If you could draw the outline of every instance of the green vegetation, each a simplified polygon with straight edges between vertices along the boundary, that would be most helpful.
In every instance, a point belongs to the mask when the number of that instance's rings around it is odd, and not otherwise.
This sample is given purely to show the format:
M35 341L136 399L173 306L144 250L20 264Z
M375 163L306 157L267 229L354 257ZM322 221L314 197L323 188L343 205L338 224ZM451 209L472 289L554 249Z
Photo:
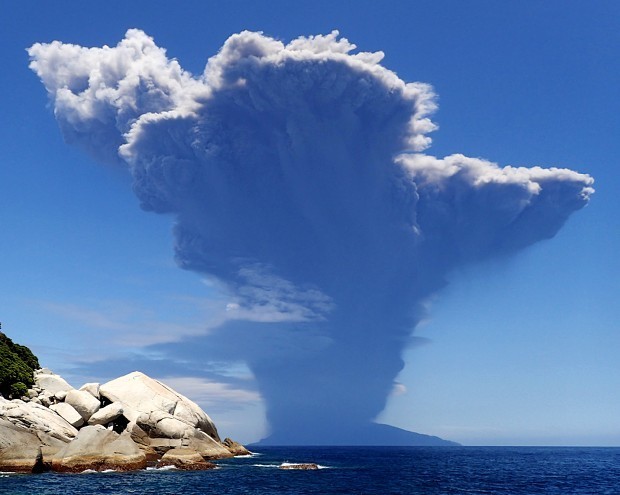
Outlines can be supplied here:
M33 374L34 370L40 368L37 357L26 347L15 343L9 338L4 333L0 332L0 394L7 398L17 398L23 396L26 392L28 388L34 384L34 379Z

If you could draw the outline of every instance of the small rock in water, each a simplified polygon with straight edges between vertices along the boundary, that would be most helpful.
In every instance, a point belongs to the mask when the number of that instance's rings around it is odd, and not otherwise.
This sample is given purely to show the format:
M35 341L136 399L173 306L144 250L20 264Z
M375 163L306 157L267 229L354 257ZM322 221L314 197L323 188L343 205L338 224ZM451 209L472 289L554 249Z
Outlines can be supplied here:
M317 464L315 463L284 463L279 466L280 469L293 470L318 470L319 468Z
M203 470L212 469L216 467L213 463L205 461L203 457L196 451L186 448L174 448L165 453L162 457L158 465L160 467L173 466L181 470Z
M250 455L253 453L247 449L242 445L235 441L227 437L222 443L232 454L236 456L245 455Z

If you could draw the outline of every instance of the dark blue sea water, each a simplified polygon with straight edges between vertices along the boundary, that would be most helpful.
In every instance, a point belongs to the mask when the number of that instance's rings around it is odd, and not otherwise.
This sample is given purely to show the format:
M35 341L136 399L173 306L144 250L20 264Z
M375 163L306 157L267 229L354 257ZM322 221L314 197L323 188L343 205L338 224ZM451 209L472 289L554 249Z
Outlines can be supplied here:
M504 494L508 495L559 494L620 494L620 448L543 448L405 447L346 447L265 447L258 449L260 454L249 458L237 458L218 462L219 469L202 472L187 472L156 470L128 473L87 473L74 475L46 473L38 475L0 475L0 495L80 495L105 494L116 495L139 494L168 495L223 494L263 495L268 494L356 494L362 495L417 494L431 495L448 494ZM286 462L316 462L325 468L317 471L297 471L276 469L279 464Z

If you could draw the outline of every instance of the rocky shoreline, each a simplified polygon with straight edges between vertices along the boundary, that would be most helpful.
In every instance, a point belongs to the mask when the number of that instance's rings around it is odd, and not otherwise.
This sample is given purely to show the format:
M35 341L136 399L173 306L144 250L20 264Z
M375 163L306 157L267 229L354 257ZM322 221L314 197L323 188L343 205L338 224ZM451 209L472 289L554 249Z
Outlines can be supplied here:
M149 466L161 467L170 466L185 470L201 470L215 467L211 460L251 454L246 448L228 438L222 441L212 420L198 405L164 384L140 372L133 372L104 384L88 383L76 390L61 377L46 368L34 371L34 384L22 398L10 400L0 397L0 471L23 473L34 473L46 471L71 472L116 470L127 471L143 469Z

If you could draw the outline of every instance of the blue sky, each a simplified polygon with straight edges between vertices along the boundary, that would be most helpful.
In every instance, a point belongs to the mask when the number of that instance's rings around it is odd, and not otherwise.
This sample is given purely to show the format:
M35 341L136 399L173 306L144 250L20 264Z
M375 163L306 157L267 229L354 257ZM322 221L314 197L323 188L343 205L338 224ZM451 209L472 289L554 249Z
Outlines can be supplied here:
M217 323L227 302L215 287L194 273L176 268L172 256L171 217L144 213L131 191L131 179L120 169L98 165L87 154L64 144L39 80L28 68L27 46L57 40L88 46L115 45L130 27L141 28L189 71L199 74L229 35L249 28L283 40L337 30L364 51L385 51L384 65L406 80L431 83L439 96L439 109L432 119L439 125L429 152L437 156L459 153L511 165L568 167L594 176L596 192L589 206L573 215L558 235L512 257L465 268L451 275L451 284L433 300L427 320L415 330L419 340L405 353L406 367L397 379L401 384L380 419L396 426L473 445L620 445L620 344L618 296L619 200L618 145L620 6L615 2L327 2L233 2L186 2L180 5L146 2L110 2L98 7L74 2L0 7L3 112L0 154L0 219L3 231L0 261L0 319L8 336L33 348L43 362L75 383L112 378L153 351L147 345L173 342L182 336L199 336ZM247 442L262 437L264 426L262 405L245 367L212 364L218 375L233 377L223 384L160 355L162 359L150 374L165 380L202 404L223 433Z

